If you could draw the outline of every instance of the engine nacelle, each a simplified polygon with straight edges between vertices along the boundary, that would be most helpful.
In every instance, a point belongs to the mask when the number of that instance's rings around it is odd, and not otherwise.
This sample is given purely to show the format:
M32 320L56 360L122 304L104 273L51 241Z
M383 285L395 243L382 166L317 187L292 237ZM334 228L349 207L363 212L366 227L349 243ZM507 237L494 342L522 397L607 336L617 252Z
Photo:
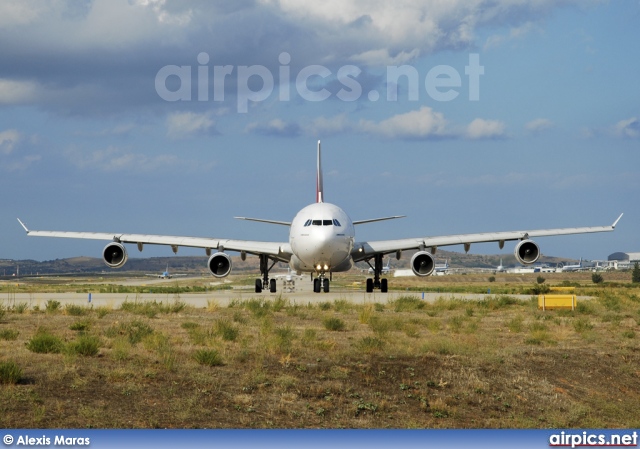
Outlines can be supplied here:
M412 270L415 275L420 276L428 276L432 274L434 270L435 266L435 262L431 254L425 251L419 251L414 254L411 259L410 265Z
M534 241L526 239L528 240L523 240L515 247L514 254L519 263L526 264L533 264L539 259L540 255L540 249L538 245Z
M214 254L209 258L208 263L208 267L213 276L220 278L225 277L230 273L232 267L232 263L231 259L227 254L218 252Z
M105 246L103 250L103 259L106 265L111 268L119 268L123 266L128 259L126 248L121 244L116 242L112 242Z

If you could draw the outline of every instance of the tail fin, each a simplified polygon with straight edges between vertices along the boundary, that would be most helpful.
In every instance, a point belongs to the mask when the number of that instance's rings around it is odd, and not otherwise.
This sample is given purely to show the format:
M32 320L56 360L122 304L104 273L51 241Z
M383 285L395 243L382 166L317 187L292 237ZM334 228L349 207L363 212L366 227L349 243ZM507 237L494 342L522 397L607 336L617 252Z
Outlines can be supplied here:
M317 150L317 173L316 196L316 203L322 203L324 199L323 194L323 183L321 163L321 144L319 139Z

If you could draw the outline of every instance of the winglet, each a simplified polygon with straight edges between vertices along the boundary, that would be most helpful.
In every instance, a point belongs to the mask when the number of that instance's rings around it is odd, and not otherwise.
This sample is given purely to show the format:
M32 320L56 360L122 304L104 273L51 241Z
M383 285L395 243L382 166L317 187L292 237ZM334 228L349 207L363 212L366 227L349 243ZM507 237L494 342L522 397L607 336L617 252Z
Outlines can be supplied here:
M29 231L29 230L23 222L18 218L17 219L20 224L24 229L27 233L28 235Z
M613 226L611 226L614 230L617 224L620 220L624 214L625 213L621 213L620 215L615 221L612 225Z
M321 163L321 143L318 139L317 154L317 174L316 197L316 203L322 203L324 199L323 196L323 181Z

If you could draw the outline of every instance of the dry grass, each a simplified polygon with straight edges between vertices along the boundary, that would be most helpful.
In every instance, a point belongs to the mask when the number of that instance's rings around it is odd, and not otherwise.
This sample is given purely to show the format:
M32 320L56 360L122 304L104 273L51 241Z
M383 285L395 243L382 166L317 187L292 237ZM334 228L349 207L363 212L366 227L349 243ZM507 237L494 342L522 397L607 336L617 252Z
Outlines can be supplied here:
M574 312L539 312L533 301L519 301L505 295L478 302L441 299L429 304L410 294L383 305L355 305L345 299L313 306L292 305L283 295L271 301L258 298L235 302L225 308L212 301L207 308L195 309L183 304L129 303L121 309L75 309L50 306L35 311L4 307L0 330L0 362L20 372L19 381L0 384L0 427L7 428L193 428L456 428L639 427L640 379L640 290L628 288L599 289L597 297ZM56 342L57 353L30 352L28 344L44 335Z

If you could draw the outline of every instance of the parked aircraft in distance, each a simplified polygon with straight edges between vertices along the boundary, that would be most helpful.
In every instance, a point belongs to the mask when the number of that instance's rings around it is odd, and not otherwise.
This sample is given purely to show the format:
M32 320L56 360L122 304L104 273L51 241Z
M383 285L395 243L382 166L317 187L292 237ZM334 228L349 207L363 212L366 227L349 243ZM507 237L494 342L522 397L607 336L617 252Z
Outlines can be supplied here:
M389 256L386 266L385 264L382 268L381 274L389 274L393 269L390 264L391 260L391 259ZM368 273L372 275L375 271L373 266L372 266L368 269Z
M170 279L174 277L186 276L186 274L171 274L169 271L168 265L167 264L166 270L163 272L159 274L146 274L146 276L150 276L155 277L162 279Z
M449 259L446 259L444 264L441 265L435 264L434 269L434 273L432 274L443 274L447 273L449 269L448 260Z
M502 257L500 260L500 263L498 267L496 267L495 271L496 273L501 272L505 272L506 270L507 269L503 266Z
M540 247L531 239L536 237L613 231L621 216L611 225L607 226L515 231L435 236L373 241L357 240L354 226L402 217L396 216L352 221L345 211L336 205L325 202L321 161L321 146L318 140L317 155L316 194L315 202L301 209L291 222L241 217L235 218L285 226L289 227L289 240L285 242L254 241L193 237L118 233L42 231L30 230L18 220L29 236L54 237L105 240L110 241L103 250L102 256L108 267L115 268L123 267L128 257L124 244L135 244L140 252L146 244L170 246L175 254L180 246L203 248L209 257L207 265L213 276L221 278L231 273L232 263L228 251L239 252L242 260L249 254L259 256L261 277L255 281L255 291L259 293L264 289L276 292L276 279L269 279L269 272L278 261L287 262L295 272L309 272L314 280L314 292L329 292L332 273L346 271L352 268L355 262L365 261L373 267L373 278L366 279L366 292L372 292L374 288L387 293L388 283L386 278L380 278L383 271L383 257L392 254L399 260L403 251L417 250L410 259L410 268L416 276L428 276L434 272L435 262L433 255L440 246L463 245L468 252L472 243L498 242L501 249L506 241L518 241L514 251L516 259L522 264L533 264L540 257Z
M583 269L583 262L581 257L578 264L570 265L563 265L562 268L562 272L570 272L579 271Z

